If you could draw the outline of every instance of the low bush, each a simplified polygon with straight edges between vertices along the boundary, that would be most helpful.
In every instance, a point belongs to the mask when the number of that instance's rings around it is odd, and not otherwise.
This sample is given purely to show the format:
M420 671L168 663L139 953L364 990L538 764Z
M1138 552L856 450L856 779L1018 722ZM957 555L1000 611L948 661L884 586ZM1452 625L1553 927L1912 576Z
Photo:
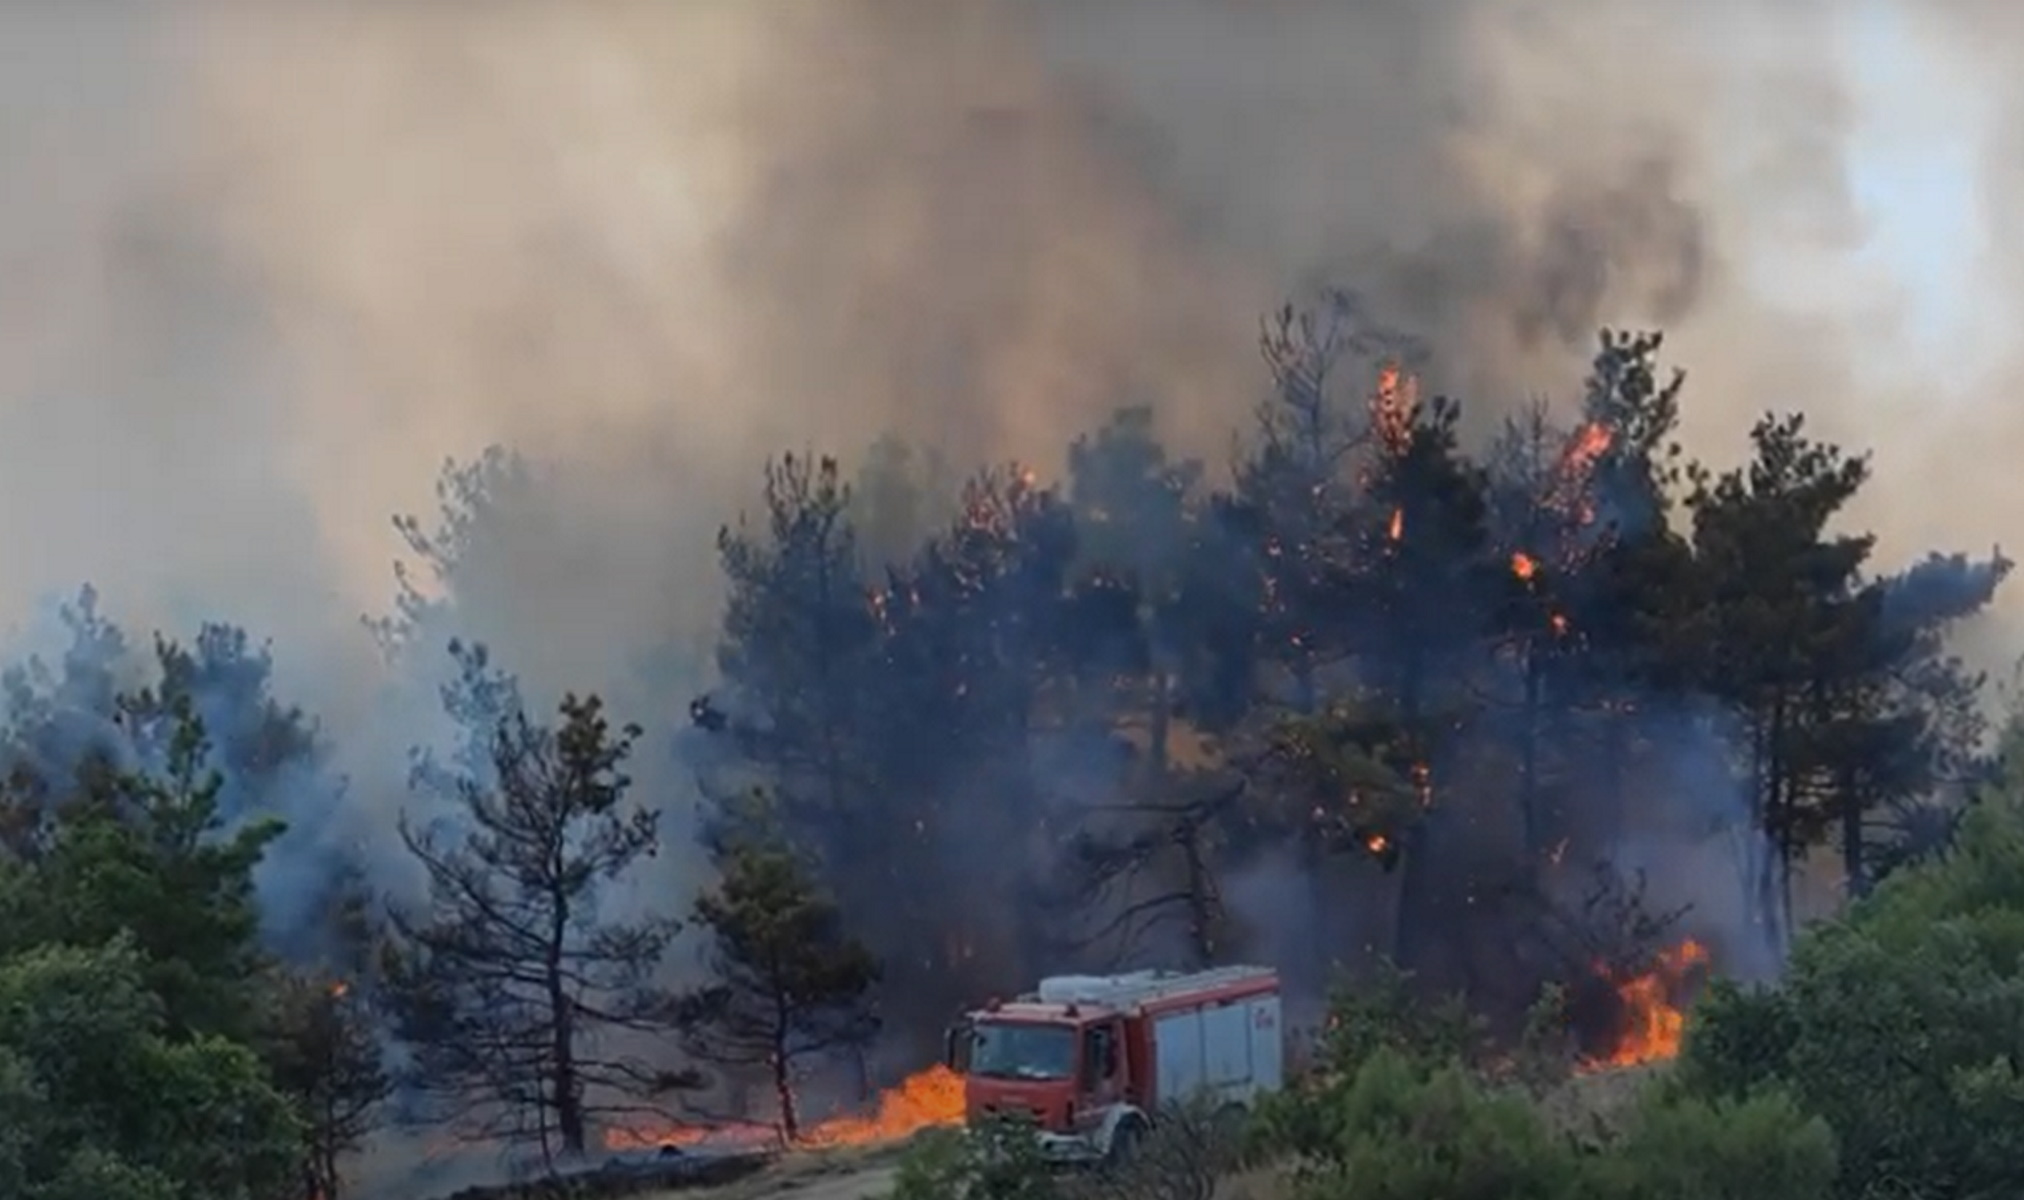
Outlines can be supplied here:
M1787 974L1777 989L1716 988L1694 1014L1675 1086L1682 1095L1735 1100L1769 1086L1779 1086L1836 1130L1842 1170L1837 1194L1846 1199L1996 1200L2024 1195L2024 1019L2024 812L2014 800L1997 797L1977 807L1964 824L1958 845L1935 860L1896 874L1841 920L1810 931L1796 943Z
M1218 1182L1239 1164L1242 1126L1207 1108L1190 1106L1165 1113L1123 1164L1091 1170L1064 1170L1041 1159L1030 1125L1002 1120L969 1131L937 1130L924 1135L901 1161L893 1200L1213 1200Z

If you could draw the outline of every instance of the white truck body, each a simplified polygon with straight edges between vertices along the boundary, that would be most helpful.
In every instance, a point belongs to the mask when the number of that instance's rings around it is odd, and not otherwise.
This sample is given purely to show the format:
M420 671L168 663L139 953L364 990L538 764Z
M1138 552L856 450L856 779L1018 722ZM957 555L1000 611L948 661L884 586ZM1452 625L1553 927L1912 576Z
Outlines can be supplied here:
M1160 1106L1204 1100L1218 1107L1234 1104L1249 1107L1259 1095L1279 1090L1284 1084L1284 1048L1280 997L1274 994L1219 1007L1178 1010L1156 1018L1151 1025L1155 1059L1155 1103Z

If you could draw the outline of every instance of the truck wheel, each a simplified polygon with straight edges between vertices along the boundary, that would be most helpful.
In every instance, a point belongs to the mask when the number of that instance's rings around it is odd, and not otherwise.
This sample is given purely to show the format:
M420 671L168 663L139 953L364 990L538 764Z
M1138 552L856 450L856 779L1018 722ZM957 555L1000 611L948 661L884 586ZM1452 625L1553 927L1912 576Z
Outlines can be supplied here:
M1143 1124L1136 1119L1128 1118L1120 1123L1113 1133L1104 1165L1109 1170L1118 1170L1131 1164L1137 1158L1138 1144L1145 1132Z
M1247 1110L1242 1104L1232 1103L1221 1107L1214 1112L1212 1128L1215 1135L1225 1141L1233 1144L1243 1133L1247 1117Z

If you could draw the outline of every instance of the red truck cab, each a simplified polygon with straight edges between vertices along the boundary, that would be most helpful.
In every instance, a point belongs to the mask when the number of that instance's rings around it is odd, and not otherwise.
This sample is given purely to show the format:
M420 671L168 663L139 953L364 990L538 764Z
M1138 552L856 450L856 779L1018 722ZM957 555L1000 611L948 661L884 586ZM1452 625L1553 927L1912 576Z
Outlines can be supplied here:
M1257 1092L1279 1087L1283 1077L1277 974L1258 968L1222 968L1190 974L1140 972L1128 975L1060 977L1043 981L1037 993L975 1011L950 1031L948 1064L964 1076L966 1119L970 1125L995 1116L1031 1120L1050 1156L1071 1160L1113 1157L1128 1148L1162 1106L1206 1090L1226 1104L1247 1105Z

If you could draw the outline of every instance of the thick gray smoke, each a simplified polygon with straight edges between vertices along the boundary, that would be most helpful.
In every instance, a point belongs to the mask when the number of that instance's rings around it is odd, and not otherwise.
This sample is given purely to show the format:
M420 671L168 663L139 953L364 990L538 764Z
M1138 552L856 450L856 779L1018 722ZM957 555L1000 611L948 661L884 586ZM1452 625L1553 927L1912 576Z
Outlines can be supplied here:
M1183 444L1216 455L1257 394L1256 319L1285 296L1345 283L1435 348L1431 379L1489 407L1574 389L1596 325L1664 326L1693 378L1688 421L1697 449L1725 461L1754 411L1803 406L1832 434L1885 451L1866 510L1897 552L1936 538L1978 548L1999 536L2018 415L1984 386L2024 376L2024 356L1981 381L1936 377L1919 394L1881 394L1868 367L1905 343L1892 285L1850 267L1865 235L1843 161L1858 118L1844 46L1851 5L1604 0L840 0L798 5L757 0L163 3L19 4L0 11L0 164L0 500L8 612L89 578L131 623L180 625L211 614L275 636L284 691L321 712L356 774L357 829L389 826L402 750L426 728L427 689L391 693L356 617L388 605L393 512L428 511L438 463L506 442L550 470L541 499L500 524L458 615L543 693L601 689L646 723L675 724L707 644L718 598L710 534L751 499L758 460L783 447L855 451L887 429L947 445L965 460L1016 455L1051 464L1068 438L1123 400L1152 399ZM1939 4L1927 24L1964 60L2024 47L2024 32ZM1796 309L1763 279L1808 271L1843 281L1834 303ZM1988 280L2002 299L2024 293L2023 266ZM2014 169L1988 171L1992 196L2015 194ZM2024 121L2024 92L1992 94Z

